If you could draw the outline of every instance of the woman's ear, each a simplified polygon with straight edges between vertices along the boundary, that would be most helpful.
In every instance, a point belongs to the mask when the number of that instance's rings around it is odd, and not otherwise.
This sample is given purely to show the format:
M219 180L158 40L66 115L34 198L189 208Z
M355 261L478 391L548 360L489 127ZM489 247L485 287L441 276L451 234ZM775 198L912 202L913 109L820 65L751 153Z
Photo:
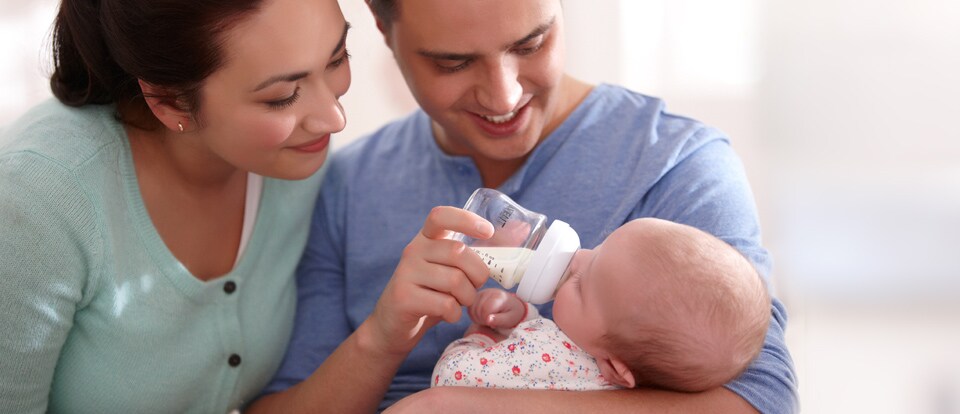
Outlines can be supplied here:
M192 118L189 112L185 111L176 105L174 98L169 97L168 90L138 79L138 82L148 107L155 117L168 129L175 132L183 132L194 127L191 123Z
M636 384L634 376L632 372L623 361L615 357L609 358L605 357L596 359L601 373L606 380L611 383L626 388L634 388Z

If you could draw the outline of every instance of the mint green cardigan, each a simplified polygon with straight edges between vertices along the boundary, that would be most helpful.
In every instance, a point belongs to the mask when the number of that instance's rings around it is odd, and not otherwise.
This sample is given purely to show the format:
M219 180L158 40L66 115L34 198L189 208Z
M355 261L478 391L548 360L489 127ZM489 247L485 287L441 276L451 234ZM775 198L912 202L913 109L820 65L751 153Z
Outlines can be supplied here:
M254 399L281 362L291 331L296 301L294 272L307 238L308 224L322 172L300 182L265 178L254 230L235 269L223 277L205 283L192 276L167 249L150 220L141 197L126 136L111 106L66 107L53 100L41 104L4 130L0 150L0 412L139 413L225 413Z

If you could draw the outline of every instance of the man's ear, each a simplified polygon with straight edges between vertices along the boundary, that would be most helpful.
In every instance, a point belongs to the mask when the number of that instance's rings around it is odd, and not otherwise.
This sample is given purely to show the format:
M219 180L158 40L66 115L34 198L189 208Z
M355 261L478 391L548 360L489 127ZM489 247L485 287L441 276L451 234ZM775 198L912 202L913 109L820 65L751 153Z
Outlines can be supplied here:
M391 46L388 32L387 31L387 25L383 23L374 11L370 2L368 1L364 3L367 3L368 9L374 17L377 28L382 35L387 46L392 49Z
M606 357L596 359L597 363L604 378L609 382L625 388L634 388L636 385L634 375L624 362L615 357L610 358Z
M183 132L187 130L195 128L195 125L191 125L192 118L189 112L185 111L178 107L173 99L169 97L169 91L139 79L138 82L148 107L157 119L168 129L175 132Z
M386 31L386 27L377 15L377 14L373 12L373 6L371 6L369 1L365 1L364 3L367 3L367 8L373 16L373 20L377 22L377 31L378 29L382 35L386 36L387 32Z
M379 32L385 36L387 35L386 31L386 27L384 23L377 17L375 17L375 20L376 26Z
M382 22L379 18L376 18L376 24L378 29L383 36L383 40L386 46L392 51L394 50L392 42L391 32L388 30L388 26Z

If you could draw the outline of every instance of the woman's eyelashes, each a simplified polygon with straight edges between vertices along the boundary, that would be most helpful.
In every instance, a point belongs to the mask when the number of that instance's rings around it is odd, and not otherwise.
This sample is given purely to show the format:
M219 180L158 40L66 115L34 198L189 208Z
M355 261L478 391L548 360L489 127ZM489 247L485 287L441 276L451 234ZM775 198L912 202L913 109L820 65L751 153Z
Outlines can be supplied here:
M297 102L300 97L300 92L301 88L297 86L293 93L289 96L281 99L264 102L268 107L274 110L280 110L288 108ZM343 64L348 62L351 56L348 50L344 49L339 58L333 61L328 64L328 69L333 70L342 66Z
M298 86L290 96L282 99L271 101L266 102L266 105L270 108L274 110L281 110L289 107L295 103L299 99L300 95L300 87Z
M345 47L340 57L330 63L328 66L329 69L334 69L338 68L348 61L351 57L349 52Z

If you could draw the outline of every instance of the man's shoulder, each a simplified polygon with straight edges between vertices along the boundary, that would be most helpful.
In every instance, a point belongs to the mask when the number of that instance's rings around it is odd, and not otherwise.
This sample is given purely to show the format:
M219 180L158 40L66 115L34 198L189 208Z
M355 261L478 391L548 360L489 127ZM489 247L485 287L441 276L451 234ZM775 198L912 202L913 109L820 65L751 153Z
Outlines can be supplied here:
M590 128L592 133L601 135L609 139L634 140L638 139L652 145L665 145L698 147L703 143L717 139L726 140L726 136L720 131L692 117L672 112L664 99L648 95L620 86L608 84L599 84L585 102L580 127L586 126Z
M367 135L363 136L348 144L333 154L332 159L337 163L352 163L362 159L371 157L396 156L399 151L409 151L409 149L422 134L430 130L423 125L430 125L426 116L421 110L417 110L409 115L386 124L377 130Z
M664 103L661 98L645 94L620 85L602 83L595 86L593 90L587 97L584 103L609 109L614 108L625 110L639 111L656 113L662 111L664 107Z
M659 124L664 123L675 125L687 125L704 126L701 122L693 118L670 111L666 101L662 98L638 92L623 86L608 84L601 84L596 86L593 92L584 102L584 106L593 107L596 114L602 114L602 118L609 119L620 119L624 121L632 120L638 122L650 123L655 121Z
M370 185L379 185L385 172L392 171L406 170L410 163L421 162L432 140L429 118L420 109L408 115L391 122L371 133L359 138L333 153L328 162L329 166L324 186L329 186L336 182L363 183Z

